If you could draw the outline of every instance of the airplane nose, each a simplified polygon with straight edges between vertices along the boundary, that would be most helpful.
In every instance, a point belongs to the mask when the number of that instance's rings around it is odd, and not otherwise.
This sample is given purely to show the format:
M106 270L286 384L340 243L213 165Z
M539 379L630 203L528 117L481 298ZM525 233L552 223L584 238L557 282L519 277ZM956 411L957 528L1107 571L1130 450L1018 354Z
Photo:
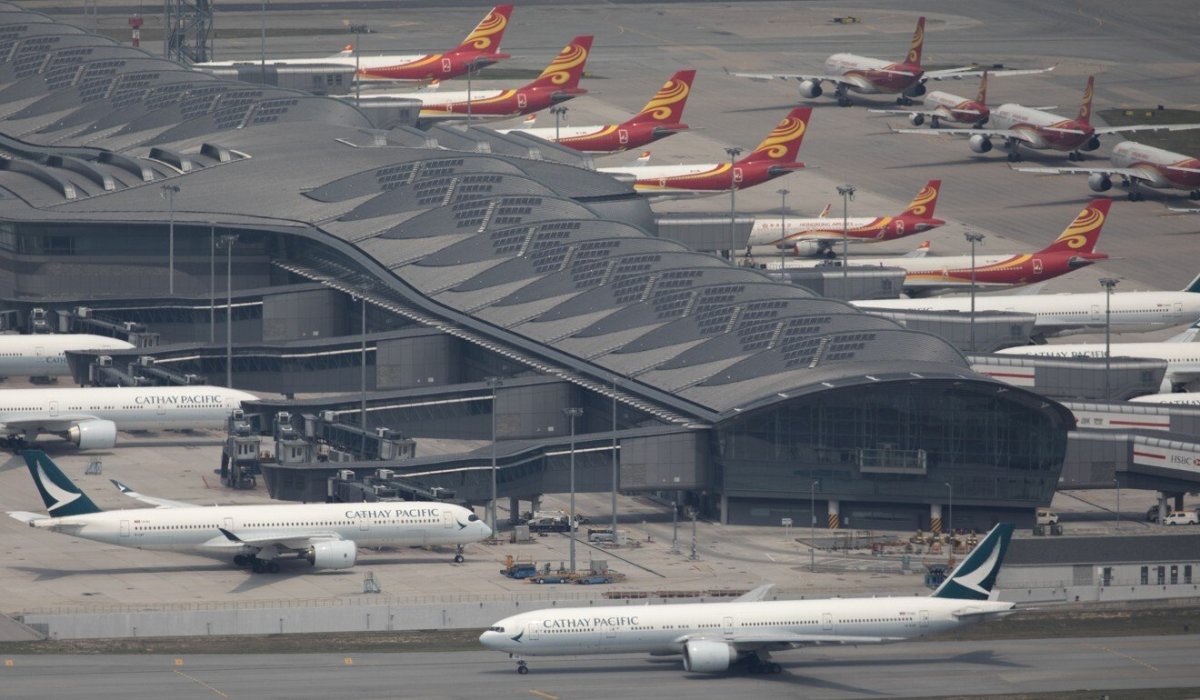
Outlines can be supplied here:
M479 525L480 525L482 538L486 539L492 536L493 532L492 528L485 523L480 520Z

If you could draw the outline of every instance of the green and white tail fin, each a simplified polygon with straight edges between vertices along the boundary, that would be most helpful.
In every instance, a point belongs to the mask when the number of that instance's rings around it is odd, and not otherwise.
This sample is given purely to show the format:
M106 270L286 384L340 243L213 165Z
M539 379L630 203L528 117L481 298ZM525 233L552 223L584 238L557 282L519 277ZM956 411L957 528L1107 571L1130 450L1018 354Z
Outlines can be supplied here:
M28 449L21 451L33 478L33 479L51 517L59 517L95 513L101 511L61 470L42 450Z
M953 571L931 596L933 597L972 600L989 600L994 598L994 586L1015 526L1008 523L1002 523L995 526L970 554Z
M1200 275L1198 275L1181 291L1195 293L1200 293Z

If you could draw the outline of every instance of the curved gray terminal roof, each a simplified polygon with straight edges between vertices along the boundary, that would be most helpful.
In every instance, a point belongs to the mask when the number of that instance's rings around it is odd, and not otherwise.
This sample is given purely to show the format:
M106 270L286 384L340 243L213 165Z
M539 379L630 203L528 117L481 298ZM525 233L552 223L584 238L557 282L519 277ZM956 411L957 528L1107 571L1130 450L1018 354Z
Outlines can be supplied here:
M417 317L468 340L530 360L530 365L596 389L618 376L623 392L692 420L716 420L737 410L816 388L862 384L888 377L956 377L986 382L949 343L885 320L652 235L653 212L625 181L561 162L516 156L484 128L466 132L454 151L431 135L379 132L349 103L288 90L222 80L0 4L0 218L19 221L165 222L169 210L158 185L177 183L175 220L277 231L316 240L360 262L362 271L311 268L290 259L276 264L348 288L360 282L387 288Z

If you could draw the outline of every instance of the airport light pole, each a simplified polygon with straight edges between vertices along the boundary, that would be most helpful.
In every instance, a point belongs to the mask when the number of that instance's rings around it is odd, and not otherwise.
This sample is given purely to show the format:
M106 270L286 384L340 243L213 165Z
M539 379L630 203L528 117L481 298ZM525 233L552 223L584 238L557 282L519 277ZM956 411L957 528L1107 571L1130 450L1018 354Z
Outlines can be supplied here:
M953 559L954 541L953 516L953 488L951 482L944 482L944 484L949 490L948 524L950 535L950 549L949 558Z
M216 248L215 225L210 225L210 345L215 344L215 254Z
M617 440L617 408L616 375L612 375L612 433L611 440L612 494L612 531L614 545L617 541L617 528L618 524L617 509L618 474L619 467L618 463Z
M492 441L491 452L491 496L489 508L490 525L494 535L496 531L497 513L496 514L498 496L497 491L497 456L496 452L497 430L497 417L496 402L497 388L503 384L503 380L499 377L486 377L485 382L491 389L491 437Z
M974 232L967 232L963 234L965 238L970 244L971 250L971 284L970 291L971 295L969 328L970 326L970 343L969 348L972 353L976 352L975 327L976 303L976 260L975 256L976 248L976 244L981 243L985 235Z
M366 456L365 447L367 439L367 347L366 339L367 325L367 301L365 295L360 297L361 303L361 324L360 333L361 339L360 374L360 426L362 431L360 445L360 454L365 460Z
M816 523L815 504L815 491L821 481L813 480L810 485L810 572L815 572L815 527Z
M1121 528L1120 519L1121 515L1120 504L1120 500L1121 486L1118 478L1114 477L1113 482L1115 484L1117 496L1116 499L1116 527L1115 529L1119 531Z
M266 85L265 56L266 19L266 12L267 0L262 0L260 12L260 71L262 84Z
M730 156L730 225L729 258L732 265L734 259L736 246L735 244L736 226L736 199L737 181L735 176L736 172L736 161L743 149L735 147L729 147L724 150Z
M231 263L233 247L238 240L238 236L233 234L225 234L220 237L219 243L227 251L227 296L226 319L226 387L233 388L232 378L232 282Z
M168 200L169 206L169 249L168 253L169 261L169 295L173 296L175 292L174 281L174 230L175 208L175 195L179 193L181 188L178 185L171 183L161 185L161 194Z
M360 107L360 98L361 80L359 75L360 67L360 49L361 35L371 31L368 25L364 24L350 24L348 28L350 33L354 35L354 47L355 69L354 84L355 82L355 106Z
M786 237L786 232L785 228L786 222L786 201L787 195L791 192L787 189L780 189L776 191L781 197L781 206L780 221L781 227L779 243L780 270L782 276L784 269L784 241Z
M679 490L674 491L674 500L672 508L672 545L670 551L673 554L679 554L678 539L678 520L679 498Z
M551 107L549 111L555 116L555 143L560 143L560 119L565 118L568 108L562 105Z
M1105 363L1104 386L1104 399L1111 400L1110 391L1111 347L1110 339L1111 323L1111 296L1113 288L1118 284L1119 280L1112 278L1102 278L1098 281L1105 288L1106 296L1105 319Z
M571 435L570 452L570 491L569 506L570 546L570 573L576 573L576 534L575 489L575 419L583 414L583 409L576 407L563 408L564 412L570 419L570 431Z
M837 191L843 198L843 269L843 284L845 288L842 294L849 294L848 287L848 202L853 200L856 190L855 186L848 184L837 187Z

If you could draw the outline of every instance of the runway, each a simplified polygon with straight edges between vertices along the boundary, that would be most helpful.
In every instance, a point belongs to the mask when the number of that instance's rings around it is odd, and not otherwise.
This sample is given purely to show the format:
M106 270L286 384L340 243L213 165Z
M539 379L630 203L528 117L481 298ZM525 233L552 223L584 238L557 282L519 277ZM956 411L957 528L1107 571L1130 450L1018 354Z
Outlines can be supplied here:
M724 700L731 697L800 697L812 699L971 696L1088 689L1093 691L1200 686L1200 671L1195 664L1200 635L1182 636L913 643L876 647L810 649L777 654L785 672L776 676L706 675L684 673L677 658L652 658L642 655L530 659L531 673L519 676L513 663L502 654L489 652L410 653L344 656L337 653L284 655L106 656L35 656L11 658L12 666L0 665L0 685L6 700L83 699L120 696L124 700L196 700L218 698L356 699L409 698L444 699L515 698L567 699L648 697L696 700Z

